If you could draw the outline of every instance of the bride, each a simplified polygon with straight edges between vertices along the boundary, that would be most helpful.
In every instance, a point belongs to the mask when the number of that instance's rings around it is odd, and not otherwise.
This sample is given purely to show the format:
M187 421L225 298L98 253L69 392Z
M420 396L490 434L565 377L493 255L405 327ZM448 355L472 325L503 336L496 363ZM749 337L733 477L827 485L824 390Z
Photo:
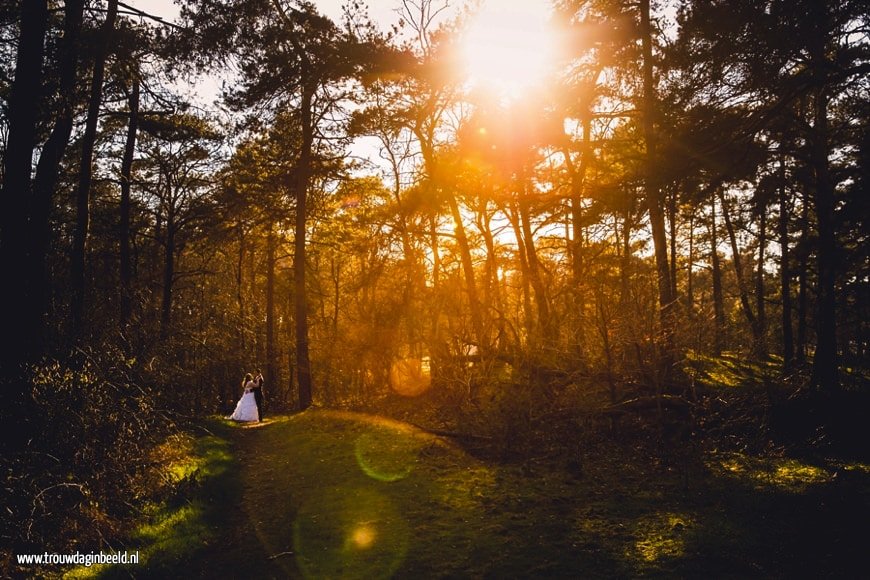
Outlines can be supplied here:
M236 421L251 422L259 421L259 415L254 392L255 383L251 374L247 373L244 378L242 383L244 390L243 395L237 404L235 410L229 418Z

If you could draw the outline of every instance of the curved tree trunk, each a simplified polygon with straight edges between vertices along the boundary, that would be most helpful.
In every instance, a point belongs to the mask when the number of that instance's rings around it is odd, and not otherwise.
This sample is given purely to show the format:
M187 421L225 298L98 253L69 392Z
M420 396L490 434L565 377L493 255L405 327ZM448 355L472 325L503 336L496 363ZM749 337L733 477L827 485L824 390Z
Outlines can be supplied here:
M63 46L60 67L60 80L58 88L60 103L58 114L51 132L41 151L34 180L30 220L30 228L32 239L30 254L31 271L29 278L32 284L34 305L33 319L37 321L35 331L44 332L43 318L48 311L49 297L47 270L47 257L51 236L50 215L61 163L69 142L73 125L80 36L83 22L84 0L69 0L65 5ZM37 344L36 351L42 350ZM38 343L43 342L39 336Z
M111 32L113 31L118 5L118 0L109 0L105 19L101 31L101 36L95 59L92 77L85 130L82 140L82 151L76 199L76 226L74 230L70 269L71 281L71 301L72 334L77 340L83 332L85 300L85 267L90 221L90 195L93 167L93 155L96 139L99 110L101 105L104 74Z
M132 309L132 283L130 249L130 224L132 167L138 128L140 86L138 78L134 78L131 91L128 97L129 117L127 134L121 168L121 188L119 234L120 256L120 319L122 328L126 327L130 320Z
M744 273L741 256L737 242L735 229L733 225L723 192L721 188L717 188L717 194L722 209L722 213L732 252L732 256L737 282L741 308L749 324L753 339L753 354L759 358L765 356L763 341L763 331L753 310L750 301L749 292Z
M523 177L521 185L522 190L519 197L518 204L520 222L525 248L525 253L528 264L528 270L529 280L534 292L535 302L538 318L538 323L542 340L542 344L545 348L550 345L554 337L554 332L551 318L548 298L541 274L541 268L534 242L534 238L531 226L531 220L526 181Z
M487 349L487 338L484 332L483 322L476 284L470 248L458 203L453 195L448 195L448 202L455 229L456 237L460 252L460 256L466 283L466 290L469 300L469 306L472 322L472 327L478 348L482 351Z

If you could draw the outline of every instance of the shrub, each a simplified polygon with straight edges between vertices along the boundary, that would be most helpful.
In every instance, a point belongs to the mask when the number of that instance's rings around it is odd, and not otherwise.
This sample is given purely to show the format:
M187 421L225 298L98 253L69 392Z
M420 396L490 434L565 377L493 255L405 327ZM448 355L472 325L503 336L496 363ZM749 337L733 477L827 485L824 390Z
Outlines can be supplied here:
M52 552L97 548L116 532L120 522L135 506L142 493L136 486L146 468L148 452L173 425L171 419L155 405L156 393L137 380L137 363L112 346L105 346L98 350L79 350L64 360L46 360L32 367L27 379L29 393L28 410L32 436L23 448L4 456L0 465L6 478L2 491L4 509L2 513L3 544L9 546L13 553Z

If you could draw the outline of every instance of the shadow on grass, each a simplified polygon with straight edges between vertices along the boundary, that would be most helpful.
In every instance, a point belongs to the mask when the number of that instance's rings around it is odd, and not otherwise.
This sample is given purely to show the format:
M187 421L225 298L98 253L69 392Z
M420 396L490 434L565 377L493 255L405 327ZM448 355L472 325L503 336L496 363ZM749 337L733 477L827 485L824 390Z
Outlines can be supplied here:
M242 474L232 441L235 424L221 419L210 419L203 423L200 437L175 436L165 444L173 447L175 459L163 468L164 476L172 482L170 494L159 501L146 504L139 520L125 539L123 550L138 551L141 560L138 564L79 567L66 574L67 578L159 578L177 577L181 573L192 573L200 577L231 577L249 572L268 577L268 572L275 572L270 565L263 565L262 554L256 550L256 542L245 542L243 536L247 527L243 511L238 508L243 492Z
M258 538L269 553L290 553L281 563L288 575L316 578L437 577L731 577L736 578L847 577L855 573L867 514L866 493L868 479L863 467L851 469L852 482L843 481L841 472L786 458L759 459L732 454L714 457L699 467L689 492L683 490L681 476L644 464L629 452L600 449L614 456L597 458L580 479L555 465L506 465L478 460L439 438L408 428L400 429L369 416L313 411L256 434L259 459L251 461L248 505L260 514L255 526Z
M106 576L175 577L184 572L198 577L389 578L471 577L502 578L724 577L729 578L855 577L861 570L867 518L870 465L829 462L810 463L792 458L762 458L736 453L711 454L696 463L688 492L681 475L645 460L628 445L604 444L593 452L581 476L553 463L503 464L476 459L446 440L403 424L367 415L311 410L291 417L275 418L263 427L243 427L212 421L209 435L198 439L184 465L172 468L181 481L196 482L176 500L160 507L131 535L130 544L144 555L144 565L109 570Z

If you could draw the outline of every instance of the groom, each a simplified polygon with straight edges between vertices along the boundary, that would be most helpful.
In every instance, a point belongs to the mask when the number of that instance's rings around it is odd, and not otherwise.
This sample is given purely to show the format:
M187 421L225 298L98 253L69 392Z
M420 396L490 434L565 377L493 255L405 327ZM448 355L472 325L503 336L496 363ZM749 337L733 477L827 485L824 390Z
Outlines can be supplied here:
M264 416L264 406L263 387L264 379L260 370L257 370L257 375L254 381L255 385L252 390L253 390L258 411L259 421L262 421Z

